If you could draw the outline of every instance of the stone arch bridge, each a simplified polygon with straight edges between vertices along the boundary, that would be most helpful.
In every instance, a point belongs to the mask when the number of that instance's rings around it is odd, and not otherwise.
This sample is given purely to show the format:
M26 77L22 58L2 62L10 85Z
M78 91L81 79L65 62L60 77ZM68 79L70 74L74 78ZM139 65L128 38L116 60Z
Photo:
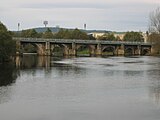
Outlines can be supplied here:
M150 55L151 53L152 45L151 43L137 42L116 41L112 41L96 40L83 40L65 39L52 39L34 38L14 38L12 39L16 40L17 45L17 49L18 49L20 53L21 51L25 45L30 44L36 46L38 55L44 55L49 56L53 53L55 46L57 46L61 47L63 51L63 55L68 56L76 56L77 54L77 50L81 47L85 45L89 50L89 54L92 55L103 55L103 53L107 50L108 50L114 54L112 55L125 55L128 53L131 55Z

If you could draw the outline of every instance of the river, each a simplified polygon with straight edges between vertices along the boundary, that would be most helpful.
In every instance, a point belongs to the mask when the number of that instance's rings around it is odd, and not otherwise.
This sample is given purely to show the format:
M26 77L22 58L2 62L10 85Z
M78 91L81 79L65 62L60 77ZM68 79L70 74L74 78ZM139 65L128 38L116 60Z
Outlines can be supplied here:
M160 58L158 57L147 56L125 57L72 57L68 58L50 57L41 57L25 55L25 56L16 58L16 64L0 64L0 120L159 120L160 118Z

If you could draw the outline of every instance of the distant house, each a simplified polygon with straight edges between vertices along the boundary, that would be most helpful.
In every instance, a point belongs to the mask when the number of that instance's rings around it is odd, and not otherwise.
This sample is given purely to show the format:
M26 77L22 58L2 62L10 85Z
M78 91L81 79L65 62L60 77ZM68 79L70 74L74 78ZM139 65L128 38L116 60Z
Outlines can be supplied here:
M93 32L95 33L91 33L93 37L97 38L105 34L104 32L100 33L101 32Z
M121 41L122 39L123 41L124 35L125 37L126 32L110 32L113 33L116 38L119 37ZM97 39L99 37L105 34L105 33L109 33L107 32L91 32L93 33L88 33ZM144 42L147 42L147 35L144 31L142 34L142 35L144 39Z
M147 41L148 43L147 39L148 41L148 37L146 33L144 32L143 31L142 35L144 39L145 44Z
M105 34L109 32L91 32L93 33L88 33L90 34L94 37L97 38L104 35ZM114 36L117 37L119 37L122 41L125 34L125 32L113 32ZM111 33L111 32L110 31L110 33Z
M118 36L120 39L120 40L124 40L123 39L125 35L125 32L115 32L114 35L117 39Z

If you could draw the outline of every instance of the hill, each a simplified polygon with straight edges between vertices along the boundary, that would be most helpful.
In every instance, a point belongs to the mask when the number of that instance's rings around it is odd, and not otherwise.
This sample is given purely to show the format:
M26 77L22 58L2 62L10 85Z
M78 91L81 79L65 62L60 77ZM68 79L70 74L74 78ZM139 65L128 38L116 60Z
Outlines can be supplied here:
M40 27L36 28L31 28L34 29L39 33L45 32L48 28L54 33L56 33L61 29L73 30L75 30L70 28L66 28L52 27ZM87 30L81 29L79 30L89 33L87 34L91 33L95 33L93 32L100 33L105 33L110 32L112 31L100 30ZM15 31L13 32L18 32L16 31ZM27 30L27 29L26 28L26 30Z

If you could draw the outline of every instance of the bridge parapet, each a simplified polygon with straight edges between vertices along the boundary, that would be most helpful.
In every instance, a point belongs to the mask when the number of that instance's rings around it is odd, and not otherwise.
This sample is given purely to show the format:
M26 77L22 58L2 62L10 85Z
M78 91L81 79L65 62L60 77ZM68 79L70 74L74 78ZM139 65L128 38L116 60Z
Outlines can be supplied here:
M37 43L40 42L44 42L59 43L70 43L85 44L106 44L121 45L121 44L128 45L152 45L152 43L148 42L137 42L121 41L113 41L97 40L90 40L74 39L52 39L36 38L18 38L14 37L13 39L17 41L24 42L33 42Z

